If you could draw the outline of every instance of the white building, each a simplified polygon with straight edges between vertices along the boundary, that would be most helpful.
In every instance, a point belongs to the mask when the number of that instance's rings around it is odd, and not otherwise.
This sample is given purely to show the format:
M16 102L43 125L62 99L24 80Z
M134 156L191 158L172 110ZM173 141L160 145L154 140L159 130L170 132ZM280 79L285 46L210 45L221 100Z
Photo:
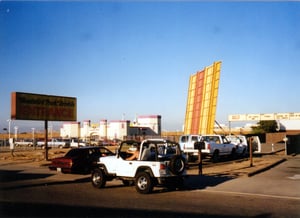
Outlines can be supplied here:
M129 120L114 120L109 122L105 119L100 121L99 125L91 125L90 120L83 121L83 125L84 126L80 127L80 122L71 122L65 123L61 129L61 137L68 138L76 137L77 138L83 138L85 139L93 137L102 140L111 139L109 140L118 139L122 140L129 137L144 136L156 136L161 134L161 115L150 115L146 116L144 115L137 117L136 121L131 123Z
M66 122L68 123L64 123L62 128L60 130L60 136L64 138L70 138L79 137L81 135L80 126L80 122Z
M293 130L300 130L300 120L280 120L280 130L290 131Z
M121 139L121 141L124 137L129 135L129 131L130 121L128 120L114 120L116 121L111 121L107 126L107 139Z
M154 134L156 134L160 135L161 133L161 116L159 115L147 115L149 116L142 115L137 117L137 121L136 126L139 127L144 127L148 128L152 130ZM136 125L131 125L134 126Z
M100 122L98 134L96 133L93 135L98 135L100 139L106 140L108 137L108 122L105 118L105 120L101 120Z

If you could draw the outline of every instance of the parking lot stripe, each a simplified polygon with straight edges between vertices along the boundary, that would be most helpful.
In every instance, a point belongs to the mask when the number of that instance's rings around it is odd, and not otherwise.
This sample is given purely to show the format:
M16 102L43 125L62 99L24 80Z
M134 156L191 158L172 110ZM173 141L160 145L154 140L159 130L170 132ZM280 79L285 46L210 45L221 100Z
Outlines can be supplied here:
M212 190L196 190L202 192L219 193L225 194L238 195L252 196L261 197L275 198L282 199L299 200L300 200L300 197L290 196L285 196L271 195L265 194L253 193L237 192L226 191Z

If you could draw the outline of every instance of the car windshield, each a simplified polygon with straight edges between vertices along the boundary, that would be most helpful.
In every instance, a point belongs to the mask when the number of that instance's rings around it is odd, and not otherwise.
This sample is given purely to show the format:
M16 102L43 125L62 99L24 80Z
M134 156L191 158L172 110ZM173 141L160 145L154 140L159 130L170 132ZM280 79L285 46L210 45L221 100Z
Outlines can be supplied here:
M203 136L202 139L203 141L210 142L214 142L218 144L220 143L220 141L219 136Z
M180 155L181 153L180 148L178 143L169 141L150 140L143 142L143 145L141 155L141 160L146 161L154 161L158 160L167 159L166 160L171 158L175 155Z
M97 151L94 152L99 153L107 155L110 155L115 154L113 152L103 147L100 148L95 150Z
M99 155L103 154L108 155L114 154L112 152L105 148L96 147L94 148L89 148L85 149L87 148L81 149L83 148L76 149L72 149L64 156L67 157L73 157L82 155L86 154L91 155Z
M85 152L81 149L72 149L64 156L67 157L72 157L80 155L84 153Z

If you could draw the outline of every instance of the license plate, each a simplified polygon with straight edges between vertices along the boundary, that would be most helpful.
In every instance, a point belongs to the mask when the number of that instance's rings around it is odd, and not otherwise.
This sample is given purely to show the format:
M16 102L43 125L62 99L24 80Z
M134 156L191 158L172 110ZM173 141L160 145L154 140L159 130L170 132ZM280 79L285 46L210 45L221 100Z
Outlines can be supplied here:
M61 172L61 168L57 168L57 172Z

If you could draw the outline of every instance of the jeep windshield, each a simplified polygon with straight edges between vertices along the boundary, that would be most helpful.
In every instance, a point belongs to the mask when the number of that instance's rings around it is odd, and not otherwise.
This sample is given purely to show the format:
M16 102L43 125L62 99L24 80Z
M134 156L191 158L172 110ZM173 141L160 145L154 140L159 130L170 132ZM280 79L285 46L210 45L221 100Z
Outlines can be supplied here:
M120 155L123 160L124 158L124 160L130 156L130 153L135 151L139 149L140 145L140 142L132 140L128 140L130 141L123 141L120 145L119 155Z

